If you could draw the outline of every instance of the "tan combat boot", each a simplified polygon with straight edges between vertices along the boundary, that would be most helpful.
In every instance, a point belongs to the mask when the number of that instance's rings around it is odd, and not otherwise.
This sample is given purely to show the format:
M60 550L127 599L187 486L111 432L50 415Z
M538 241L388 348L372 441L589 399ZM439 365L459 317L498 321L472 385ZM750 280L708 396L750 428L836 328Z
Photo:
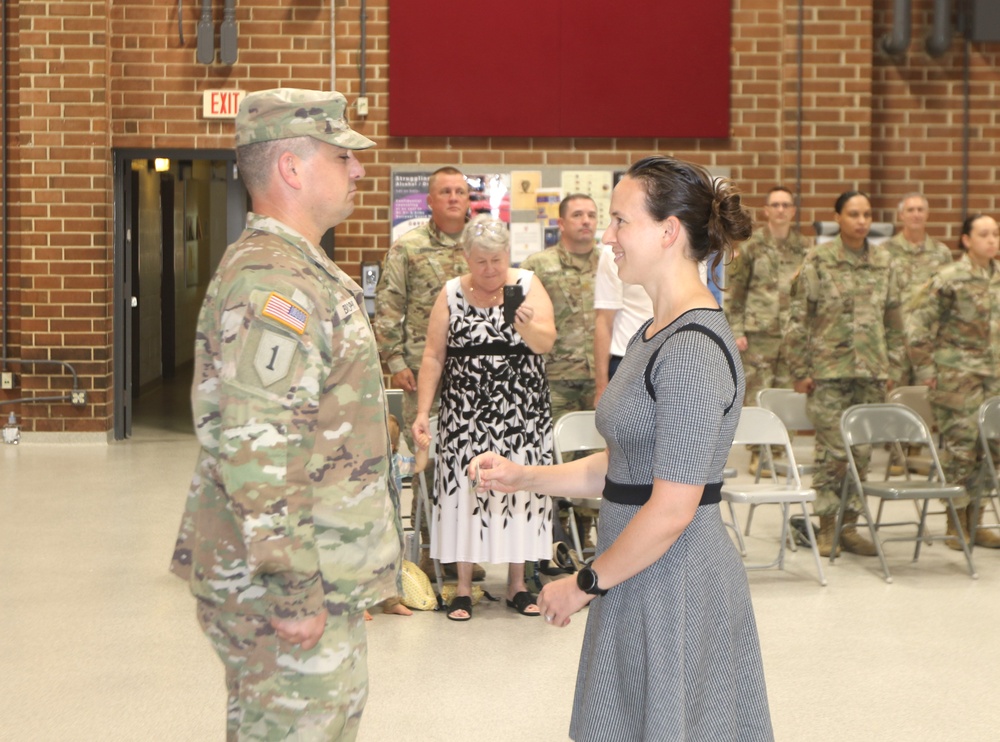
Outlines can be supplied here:
M816 534L816 539L817 547L821 556L829 557L832 551L836 522L836 515L820 515L820 529ZM839 547L836 555L839 555Z
M953 550L962 551L962 547L960 541L956 538L957 534L954 524L949 514L947 520L947 526L946 535L950 537L945 540L946 545ZM967 543L969 542L969 536L968 521L970 508L956 508L959 523Z
M864 556L877 556L877 551L874 544L860 534L856 527L858 517L858 513L850 512L845 512L843 528L841 535L841 543L845 551Z
M971 532L975 526L975 545L993 549L1000 549L1000 537L994 529L982 529L982 525L985 513L985 508L979 508L978 519L978 524L973 522L974 518L974 508L970 506L966 510L967 514L968 532Z

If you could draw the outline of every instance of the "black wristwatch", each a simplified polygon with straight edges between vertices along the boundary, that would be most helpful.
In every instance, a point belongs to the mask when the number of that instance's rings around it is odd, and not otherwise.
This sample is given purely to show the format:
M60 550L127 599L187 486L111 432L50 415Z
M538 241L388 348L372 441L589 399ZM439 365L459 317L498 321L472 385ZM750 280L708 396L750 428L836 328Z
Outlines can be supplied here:
M583 567L577 574L577 586L584 592L591 595L600 596L607 594L608 590L603 590L598 587L598 574L590 567Z

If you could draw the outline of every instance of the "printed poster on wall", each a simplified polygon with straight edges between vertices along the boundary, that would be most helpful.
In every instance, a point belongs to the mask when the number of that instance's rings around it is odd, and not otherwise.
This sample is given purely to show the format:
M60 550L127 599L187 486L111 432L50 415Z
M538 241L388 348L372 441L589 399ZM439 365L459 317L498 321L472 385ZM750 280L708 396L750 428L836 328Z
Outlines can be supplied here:
M407 232L426 223L431 214L427 201L431 171L393 171L391 182L391 237L393 244ZM510 222L510 175L498 173L465 175L470 191L470 211L472 216L481 212L491 213L506 223Z

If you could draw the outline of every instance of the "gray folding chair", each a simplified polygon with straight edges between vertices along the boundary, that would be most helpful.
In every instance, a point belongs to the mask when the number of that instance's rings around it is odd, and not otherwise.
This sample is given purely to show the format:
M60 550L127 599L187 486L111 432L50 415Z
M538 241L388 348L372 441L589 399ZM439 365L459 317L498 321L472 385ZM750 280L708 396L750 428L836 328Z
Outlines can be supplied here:
M1000 450L1000 397L989 398L980 406L978 417L979 438L982 449L982 457L980 491L973 499L972 506L974 510L970 532L970 539L974 544L976 531L980 527L992 529L1000 529L1000 525L996 524L978 526L979 511L983 506L983 499L992 509L995 517L1000 521L1000 514L997 507L997 501L1000 497L1000 479L998 475L996 451Z
M553 431L554 458L557 464L564 464L564 454L572 452L589 452L606 449L606 443L596 428L595 411L579 411L565 414L556 421ZM576 552L580 559L584 560L584 554L575 519L575 506L599 508L601 499L598 493L591 498L579 498L564 501L567 505L571 535Z
M898 387L889 392L885 402L902 404L914 410L924 421L932 432L937 428L935 416L928 397L929 388L925 385ZM889 479L889 471L894 461L902 464L905 477L909 479L911 473L927 476L930 472L932 464L930 455L925 453L913 454L897 445L892 448L893 455L889 459L884 478Z
M721 492L722 498L727 503L732 523L728 524L736 534L741 554L746 557L746 551L733 503L746 503L752 507L765 504L777 504L781 506L781 533L777 557L771 563L746 565L746 570L753 570L773 568L784 569L786 544L795 550L789 523L791 505L798 504L801 509L820 584L826 585L814 532L809 516L806 504L815 500L816 494L814 489L803 487L787 431L779 417L774 413L762 407L745 407L742 412L732 445L758 445L770 450L770 446L783 446L788 464L788 475L783 481L773 478L769 481L748 483L724 482Z
M430 524L431 507L425 466L414 478L417 482L418 494L418 506L412 519L415 536L410 559L415 563L420 563L419 551L422 547L430 552L430 544L419 546L419 536L421 528L422 519L426 518ZM430 427L430 442L427 452L427 466L436 458L436 450L438 427L438 419L436 415L429 419ZM443 585L443 574L441 566L437 559L433 559L438 598L440 604ZM434 486L432 481L430 486Z
M757 395L757 405L776 413L788 432L812 432L815 428L807 413L807 405L808 395L784 388L767 388L759 391ZM769 464L772 472L788 478L789 470L787 461L774 461L769 448L761 450L760 454ZM813 464L797 463L799 477L812 473L816 469ZM749 536L755 506L751 506L743 534ZM757 482L760 477L758 468Z
M946 482L937 453L937 449L928 426L916 412L903 404L856 404L842 413L840 426L848 461L848 473L844 480L836 522L833 546L830 557L831 563L836 557L851 486L859 493L864 518L879 557L886 582L892 581L882 545L891 541L914 541L915 545L913 561L917 561L923 540L944 540L946 535L930 536L925 533L929 502L938 498L946 500L948 515L954 523L967 563L970 577L977 578L969 545L958 522L954 498L965 495L964 486ZM877 482L863 481L856 459L855 448L882 444L917 445L927 446L933 464L929 481L897 480ZM907 500L922 501L916 537L903 536L880 539L878 533L883 528L895 525L912 525L883 523L873 520L867 501L867 497L896 501Z

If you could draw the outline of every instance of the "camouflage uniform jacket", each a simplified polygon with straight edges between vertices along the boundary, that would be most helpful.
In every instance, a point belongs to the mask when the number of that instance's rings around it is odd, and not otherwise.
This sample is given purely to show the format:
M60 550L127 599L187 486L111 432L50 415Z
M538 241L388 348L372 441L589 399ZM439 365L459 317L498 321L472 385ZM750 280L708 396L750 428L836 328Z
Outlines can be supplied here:
M726 313L736 339L755 332L780 336L787 324L790 310L790 296L792 280L801 265L810 242L799 233L792 231L781 246L766 226L755 232L751 239L741 245L729 268L726 297Z
M210 284L198 319L192 408L201 449L170 569L189 581L193 594L225 610L299 619L327 609L332 616L362 609L394 594L402 541L391 474L386 405L375 340L365 312L360 288L315 246L277 220L250 213L243 236L227 250Z
M994 378L1000 376L1000 261L992 261L989 269L977 268L964 253L959 260L945 267L918 292L907 307L906 330L909 343L909 353L919 381L923 382L935 378L937 366L956 368L969 373Z
M579 267L582 261L576 260L561 243L534 254L521 263L520 267L535 272L552 300L557 338L551 351L545 355L546 377L551 380L564 381L593 380L595 376L593 346L595 323L594 297L595 279L601 253L595 246L590 253L586 269Z
M439 230L430 219L426 225L412 229L401 237L386 254L377 289L375 304L375 329L380 356L390 372L394 374L408 368L415 371L420 367L425 346L430 313L436 299L446 281L468 271L464 253L455 240Z
M781 350L788 359L791 378L797 380L808 378L829 380L857 378L898 381L903 351L903 329L897 279L887 250L868 242L859 254L847 249L839 237L809 251L792 286L790 319Z
M950 250L943 244L927 236L921 245L912 245L905 238L901 231L882 244L889 252L894 264L894 268L899 280L902 306L907 307L917 292L943 267L951 264L953 260Z

